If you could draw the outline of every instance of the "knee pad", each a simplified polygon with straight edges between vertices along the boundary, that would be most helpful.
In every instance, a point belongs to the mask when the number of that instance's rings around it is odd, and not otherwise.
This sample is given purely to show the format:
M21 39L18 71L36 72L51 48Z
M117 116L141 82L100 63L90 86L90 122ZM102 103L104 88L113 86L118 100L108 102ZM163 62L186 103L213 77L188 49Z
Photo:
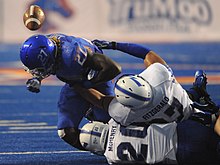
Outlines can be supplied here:
M75 128L65 128L63 129L59 129L58 132L59 137L72 146L78 149L83 150L85 149L82 147L80 142L79 139L80 130Z
M71 139L73 141L78 138L80 131L78 129L72 128L63 128L65 129L60 129L58 130L58 134L61 139Z
M58 135L61 139L65 136L65 132L64 129L60 129L62 130L58 130Z

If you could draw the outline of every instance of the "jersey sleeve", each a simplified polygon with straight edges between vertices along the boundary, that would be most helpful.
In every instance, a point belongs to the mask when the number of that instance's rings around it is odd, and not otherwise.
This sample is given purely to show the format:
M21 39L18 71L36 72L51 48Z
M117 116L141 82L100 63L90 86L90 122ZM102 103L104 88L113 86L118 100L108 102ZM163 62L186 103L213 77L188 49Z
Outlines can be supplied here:
M155 63L151 65L146 69L142 72L140 73L140 77L141 76L149 82L152 86L156 86L162 83L167 80L172 80L176 78L174 76L172 70L169 66L166 66L162 64L158 63Z
M130 109L124 106L118 102L116 98L114 98L109 105L108 112L111 117L116 121L123 125L127 125L131 123L127 123L127 119L129 112L130 114Z

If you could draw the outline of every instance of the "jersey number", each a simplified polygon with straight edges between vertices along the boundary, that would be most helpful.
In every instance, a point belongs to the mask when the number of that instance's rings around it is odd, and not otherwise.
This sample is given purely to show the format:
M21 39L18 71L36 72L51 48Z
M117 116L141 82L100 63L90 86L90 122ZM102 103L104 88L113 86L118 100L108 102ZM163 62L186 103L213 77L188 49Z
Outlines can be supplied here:
M180 120L184 117L183 112L183 105L178 101L180 100L178 100L174 97L173 101L171 105L164 113L168 116L172 118L172 117L176 112L176 111L180 114L176 121L179 121L177 122L182 121Z
M78 63L78 65L79 63L82 67L87 58L87 50L83 47L79 45L77 47L76 58L75 59Z
M39 55L38 53L38 58L41 62L43 66L46 66L46 64L48 57L47 53L42 49L41 48Z
M117 148L117 155L120 160L124 161L128 161L130 160L129 157L129 153L131 158L132 157L135 161L145 161L145 160L147 156L147 150L148 146L145 144L141 144L141 153L139 154L137 154L135 149L134 148L131 144L132 143L126 142L122 142L124 143L120 143L120 144Z
M169 119L169 121L168 121L163 118L159 118L151 120L150 123L166 123L176 121L176 122L180 122L184 116L183 111L183 106L174 96L172 104L163 112L165 116L166 115Z
M146 144L141 144L140 154L139 152L138 155L135 149L130 142L123 142L119 144L117 148L117 155L119 159L123 161L128 161L132 159L128 157L132 157L133 160L138 161L145 161L145 160L147 156L147 151L148 145ZM138 140L145 138L147 135L146 127L145 126L143 130L139 130L128 128L124 128L126 127L121 126L120 131L123 136L130 137L134 137Z

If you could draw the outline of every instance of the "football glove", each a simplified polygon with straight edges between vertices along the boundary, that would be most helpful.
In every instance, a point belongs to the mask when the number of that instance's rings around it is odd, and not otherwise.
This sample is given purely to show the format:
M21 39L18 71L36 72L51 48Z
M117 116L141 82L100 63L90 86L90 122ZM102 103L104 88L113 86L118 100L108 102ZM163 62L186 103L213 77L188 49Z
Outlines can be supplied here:
M215 102L210 102L209 104L209 102L206 104L201 104L197 102L193 102L192 107L195 108L196 108L204 112L208 113L215 114L219 112L219 107L218 106L213 103Z
M38 79L34 77L30 79L28 79L28 81L26 83L27 89L32 92L35 93L39 93L40 91L41 81Z
M98 47L100 49L116 49L117 47L117 43L113 41L98 40L96 39L91 42Z

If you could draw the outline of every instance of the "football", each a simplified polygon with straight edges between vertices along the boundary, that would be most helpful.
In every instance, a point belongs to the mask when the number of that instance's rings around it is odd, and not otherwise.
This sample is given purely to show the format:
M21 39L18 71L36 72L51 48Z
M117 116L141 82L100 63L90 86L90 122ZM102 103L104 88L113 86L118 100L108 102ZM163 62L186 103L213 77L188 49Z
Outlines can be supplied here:
M44 10L43 12L42 8L36 5L31 5L26 11L23 16L23 21L25 26L30 30L34 31L39 29L42 25L44 23L45 17Z

